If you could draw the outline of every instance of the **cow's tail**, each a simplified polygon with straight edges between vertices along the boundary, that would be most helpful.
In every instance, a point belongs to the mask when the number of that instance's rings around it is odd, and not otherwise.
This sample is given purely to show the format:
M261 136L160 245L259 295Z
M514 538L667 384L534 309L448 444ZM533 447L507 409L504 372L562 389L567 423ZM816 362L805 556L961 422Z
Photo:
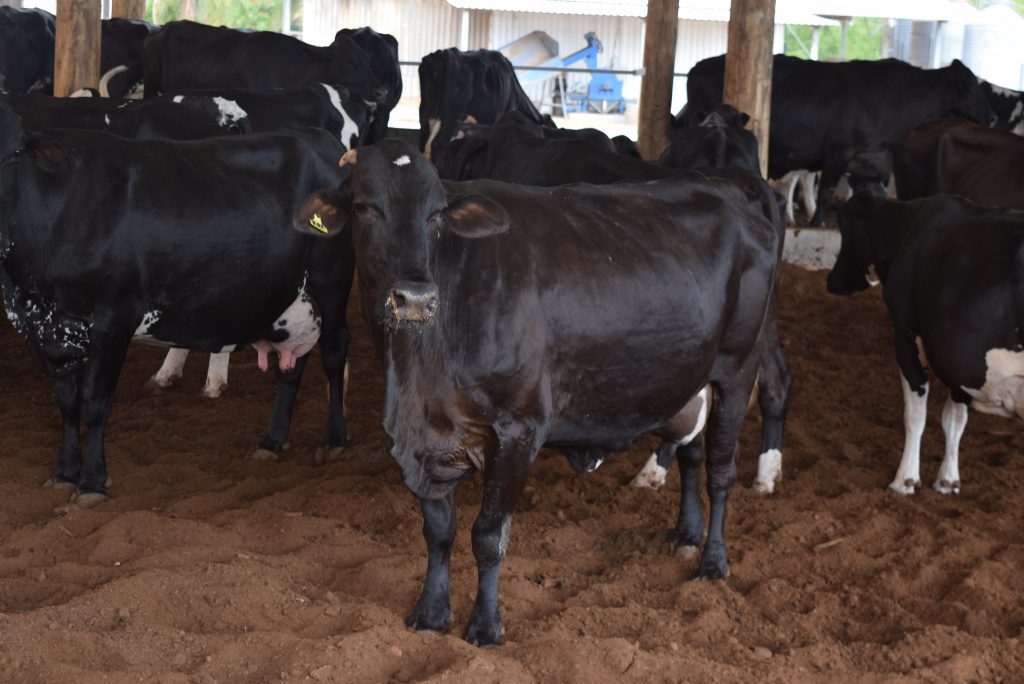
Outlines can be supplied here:
M110 98L109 89L110 80L119 74L129 70L126 65L119 65L109 70L101 76L98 86L98 89L101 97Z

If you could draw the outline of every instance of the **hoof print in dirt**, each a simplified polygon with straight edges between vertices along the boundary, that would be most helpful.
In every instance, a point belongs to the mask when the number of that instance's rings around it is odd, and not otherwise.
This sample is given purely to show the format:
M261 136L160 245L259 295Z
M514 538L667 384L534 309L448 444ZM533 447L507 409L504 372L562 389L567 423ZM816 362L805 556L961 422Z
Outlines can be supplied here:
M256 448L249 456L250 460L263 461L273 461L275 462L280 461L281 457L279 454L272 451L260 448Z
M326 447L322 446L317 448L314 454L314 464L319 465L340 461L344 453L345 447L341 446L337 447Z

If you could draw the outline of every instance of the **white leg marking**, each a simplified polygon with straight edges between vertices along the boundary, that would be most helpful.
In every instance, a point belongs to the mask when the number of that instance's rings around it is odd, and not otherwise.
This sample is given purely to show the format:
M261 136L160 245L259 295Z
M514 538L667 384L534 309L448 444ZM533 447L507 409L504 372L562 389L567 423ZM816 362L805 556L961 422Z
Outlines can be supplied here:
M630 486L641 488L648 488L653 490L657 490L664 486L667 473L666 469L660 466L657 462L657 453L652 453L642 469L633 479L630 483Z
M206 381L203 393L208 398L216 398L220 396L228 384L228 374L230 355L229 351L219 353L211 353L209 361Z
M817 209L816 197L817 199L817 176L815 172L807 171L802 171L800 174L800 182L806 215L808 220L812 219Z
M960 478L958 464L959 443L962 436L968 420L968 409L967 405L955 402L952 398L948 398L943 410L941 421L945 437L945 454L935 482L933 486L935 490L943 494L960 494Z
M782 455L780 450L776 449L770 449L759 456L757 475L752 485L753 490L766 494L770 494L774 492L774 488L776 483L781 480L782 470Z
M156 374L152 377L152 381L160 387L165 388L170 387L176 380L182 376L182 371L189 352L187 349L179 348L172 348L168 352L162 365Z
M920 485L920 444L924 429L927 416L927 401L929 386L925 383L923 396L918 395L901 375L901 380L905 405L904 413L905 441L903 455L894 480L889 484L889 489L897 493L906 495L913 494L916 486Z
M438 119L428 119L430 133L425 145L423 152L424 155L429 161L431 157L431 150L432 142L439 132L441 125L441 121Z

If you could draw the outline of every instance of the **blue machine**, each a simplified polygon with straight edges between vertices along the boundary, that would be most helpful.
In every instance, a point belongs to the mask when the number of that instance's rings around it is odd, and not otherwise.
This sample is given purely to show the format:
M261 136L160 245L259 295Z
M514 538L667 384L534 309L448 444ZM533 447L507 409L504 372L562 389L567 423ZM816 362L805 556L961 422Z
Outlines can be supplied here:
M622 95L622 81L613 73L590 73L591 78L584 92L565 92L563 73L538 70L520 70L517 74L521 84L543 83L555 77L561 102L552 106L562 108L565 113L591 111L601 113L625 112L626 103ZM598 69L597 55L604 49L594 32L585 33L587 46L563 58L558 55L559 49L558 42L542 31L535 31L499 48L515 67L544 67L549 69L566 68L582 61L588 69Z
M578 112L593 111L601 113L624 112L626 103L622 96L622 80L612 73L593 73L584 93L569 92L565 110ZM584 61L588 69L598 69L597 56L604 49L593 31L585 34L588 46L562 59L563 66L568 67L577 62Z

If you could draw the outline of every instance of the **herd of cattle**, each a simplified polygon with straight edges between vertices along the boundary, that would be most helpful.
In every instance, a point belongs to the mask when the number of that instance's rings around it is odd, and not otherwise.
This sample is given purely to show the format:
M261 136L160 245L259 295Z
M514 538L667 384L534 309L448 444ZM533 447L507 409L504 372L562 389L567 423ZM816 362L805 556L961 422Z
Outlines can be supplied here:
M674 457L681 471L681 506L673 541L694 553L704 540L697 576L722 579L728 571L724 531L727 502L735 481L738 434L755 387L764 427L755 488L769 494L781 477L784 423L792 381L778 334L776 302L786 199L763 180L747 116L721 101L724 58L704 60L690 72L687 106L672 124L669 147L657 164L641 160L632 141L593 130L560 130L527 99L508 61L495 51L440 50L421 60L420 146L386 136L389 113L402 93L396 40L369 29L343 30L323 49L282 35L174 22L159 28L120 19L104 22L102 97L52 98L53 17L38 10L0 9L0 274L7 317L54 381L64 429L57 468L47 485L70 488L82 507L108 498L104 435L120 370L132 339L173 347L154 381L167 385L179 376L188 349L212 352L206 392L213 397L227 385L227 353L252 343L264 371L275 354L276 405L255 457L277 459L285 443L308 352L317 344L330 389L326 430L317 459L336 459L348 440L343 405L349 332L344 311L357 272L361 304L387 383L382 418L392 455L422 506L429 564L423 590L407 624L421 630L444 630L450 621L449 558L455 533L454 492L459 482L482 471L485 496L471 536L480 582L465 638L480 645L501 643L497 585L513 512L540 448L559 450L584 473L646 434L662 440L632 484L660 488ZM813 222L819 222L843 176L857 193L838 210L843 245L827 286L836 295L862 290L877 273L893 320L905 400L906 442L892 490L910 495L920 483L920 440L925 420L929 365L951 392L941 419L948 445L934 488L946 494L959 492L958 446L969 408L1007 416L1024 415L1024 212L1023 96L982 83L962 64L925 71L894 60L829 64L775 57L769 175L789 179L802 170L822 171ZM701 466L706 467L710 514L706 527L700 493ZM144 100L120 99L141 87ZM888 197L891 175L900 200Z

